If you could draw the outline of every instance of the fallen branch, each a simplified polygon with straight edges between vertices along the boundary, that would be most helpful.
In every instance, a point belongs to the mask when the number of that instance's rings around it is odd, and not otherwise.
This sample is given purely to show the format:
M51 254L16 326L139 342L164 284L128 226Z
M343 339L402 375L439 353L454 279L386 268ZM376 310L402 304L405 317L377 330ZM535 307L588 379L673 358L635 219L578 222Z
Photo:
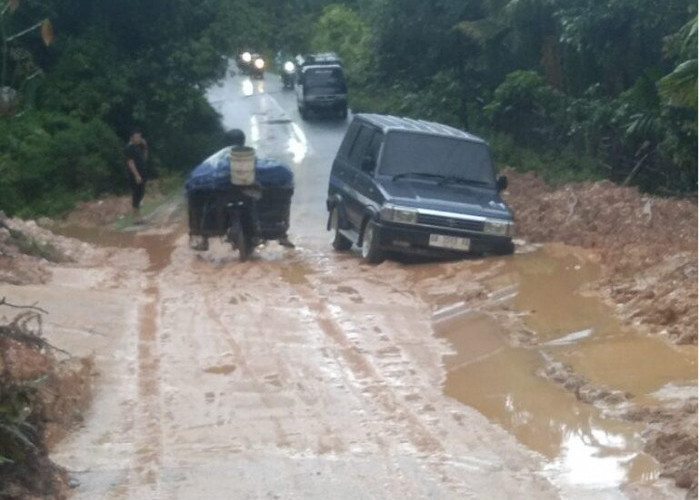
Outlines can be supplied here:
M42 327L43 325L41 313L49 314L43 310L35 306L16 306L7 303L3 296L0 304L15 308L27 310L19 314L11 323L4 325L0 325L0 335L40 349L49 349L64 354L70 358L74 357L69 352L55 346L45 340L42 336ZM32 329L29 324L35 320L37 324L37 329Z
M2 297L0 300L0 306L4 305L5 306L18 309L27 309L37 311L43 314L50 314L45 310L36 306L37 305L24 306L16 305L9 303L6 301L6 297Z

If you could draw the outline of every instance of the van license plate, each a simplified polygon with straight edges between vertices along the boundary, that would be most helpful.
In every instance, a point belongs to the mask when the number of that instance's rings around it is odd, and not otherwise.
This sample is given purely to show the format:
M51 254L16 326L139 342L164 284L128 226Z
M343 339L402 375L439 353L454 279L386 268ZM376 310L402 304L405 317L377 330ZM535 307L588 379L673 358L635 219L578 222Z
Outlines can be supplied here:
M452 249L466 251L470 250L470 239L466 238L435 234L430 234L429 241L430 246Z

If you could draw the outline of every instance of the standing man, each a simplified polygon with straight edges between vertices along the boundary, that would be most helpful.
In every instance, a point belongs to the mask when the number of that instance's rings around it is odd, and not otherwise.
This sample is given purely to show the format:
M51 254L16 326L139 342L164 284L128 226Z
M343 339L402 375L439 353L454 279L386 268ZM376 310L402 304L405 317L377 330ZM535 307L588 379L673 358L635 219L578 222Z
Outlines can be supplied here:
M148 156L148 145L139 129L134 129L125 148L125 152L127 169L127 174L129 178L130 187L132 191L132 204L135 224L143 224L144 220L140 213L140 205L145 193L145 188L146 174L145 167Z

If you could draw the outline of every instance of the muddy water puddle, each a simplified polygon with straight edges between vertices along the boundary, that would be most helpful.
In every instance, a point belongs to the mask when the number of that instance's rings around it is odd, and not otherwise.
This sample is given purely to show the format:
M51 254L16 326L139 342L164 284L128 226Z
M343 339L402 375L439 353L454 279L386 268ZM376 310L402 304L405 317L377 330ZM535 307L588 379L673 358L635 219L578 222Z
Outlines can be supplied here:
M100 247L129 248L143 248L147 253L150 263L148 271L157 272L165 268L170 262L178 232L170 232L164 233L149 231L145 225L143 231L135 229L123 231L117 231L106 228L71 225L67 225L55 228L55 232L64 236L76 239Z
M586 285L599 277L599 268L591 259L575 250L559 246L547 246L533 252L498 261L469 264L476 270L491 265L501 265L499 272L487 278L488 300L504 302L511 310L510 315L521 315L526 328L535 334L522 347L514 346L502 318L503 310L470 308L469 300L452 294L435 297L436 307L433 322L436 334L449 340L457 353L445 357L447 375L444 390L447 395L477 409L483 414L507 429L523 443L547 457L553 477L569 486L596 489L613 489L629 483L648 483L658 478L659 468L656 462L642 451L641 427L631 422L602 417L601 408L580 401L576 395L537 375L538 371L552 361L565 362L592 384L629 393L633 404L652 404L675 387L697 387L697 348L693 346L673 346L660 339L643 336L621 326L608 306L586 291Z

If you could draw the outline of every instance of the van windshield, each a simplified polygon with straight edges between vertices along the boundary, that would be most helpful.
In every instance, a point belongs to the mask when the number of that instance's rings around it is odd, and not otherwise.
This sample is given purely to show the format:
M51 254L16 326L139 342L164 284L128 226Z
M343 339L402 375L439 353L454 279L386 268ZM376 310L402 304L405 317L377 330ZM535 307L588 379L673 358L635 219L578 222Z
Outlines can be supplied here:
M408 176L412 174L429 174L437 178L442 177L468 181L489 186L496 186L489 148L486 144L455 138L435 136L418 133L388 133L382 154L380 170L381 174L393 176Z
M326 91L330 90L340 93L347 93L347 89L345 79L341 68L310 68L304 71L304 86L307 91L321 90Z

